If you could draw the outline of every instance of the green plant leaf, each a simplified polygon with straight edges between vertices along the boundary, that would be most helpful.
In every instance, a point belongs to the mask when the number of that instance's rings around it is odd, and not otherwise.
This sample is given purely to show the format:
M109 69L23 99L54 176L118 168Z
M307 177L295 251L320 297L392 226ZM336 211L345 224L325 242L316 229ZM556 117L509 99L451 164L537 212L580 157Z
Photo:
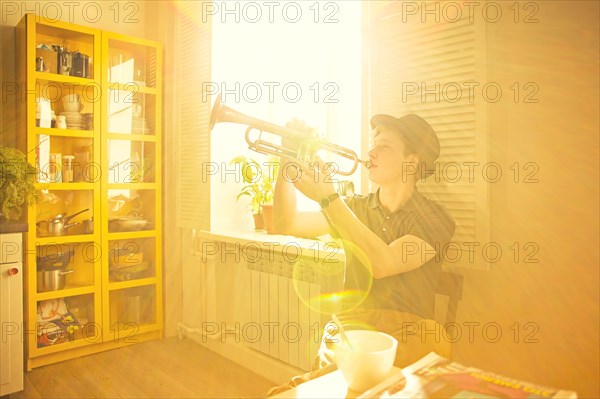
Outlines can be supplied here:
M274 156L269 157L269 167L263 167L258 162L251 158L241 155L233 158L229 163L239 166L239 170L242 179L245 184L240 190L236 198L236 202L242 197L249 196L250 200L248 206L255 214L261 214L261 205L272 203L273 199L274 183L278 173L279 167L278 157Z
M35 177L37 173L37 169L28 163L25 154L16 149L8 147L0 147L0 210L7 219L19 219L25 206L36 201Z

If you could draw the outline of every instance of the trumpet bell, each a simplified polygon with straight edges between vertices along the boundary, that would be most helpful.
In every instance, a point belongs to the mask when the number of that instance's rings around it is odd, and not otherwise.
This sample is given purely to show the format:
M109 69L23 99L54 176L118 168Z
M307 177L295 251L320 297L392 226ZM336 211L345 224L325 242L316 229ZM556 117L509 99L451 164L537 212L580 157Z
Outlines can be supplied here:
M224 106L221 101L221 94L219 94L216 99L212 109L209 121L209 131L212 131L220 116L222 112L222 107Z

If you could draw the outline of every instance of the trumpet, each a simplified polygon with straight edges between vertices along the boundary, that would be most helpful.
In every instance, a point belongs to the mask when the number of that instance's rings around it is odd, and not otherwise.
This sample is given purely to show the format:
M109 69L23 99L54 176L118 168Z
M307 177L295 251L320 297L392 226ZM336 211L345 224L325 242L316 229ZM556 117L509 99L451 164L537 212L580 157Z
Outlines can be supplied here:
M213 106L209 123L209 128L211 132L217 123L227 122L247 125L245 139L250 149L259 153L287 157L304 162L312 166L316 160L317 152L322 151L328 152L351 161L352 165L349 170L335 170L339 175L350 176L357 170L359 163L368 168L371 166L371 161L362 161L355 152L346 148L315 137L308 137L303 133L297 130L264 121L241 113L223 104L219 93ZM273 134L298 145L295 149L290 146L280 145L262 138L264 133ZM256 130L258 134L252 134Z

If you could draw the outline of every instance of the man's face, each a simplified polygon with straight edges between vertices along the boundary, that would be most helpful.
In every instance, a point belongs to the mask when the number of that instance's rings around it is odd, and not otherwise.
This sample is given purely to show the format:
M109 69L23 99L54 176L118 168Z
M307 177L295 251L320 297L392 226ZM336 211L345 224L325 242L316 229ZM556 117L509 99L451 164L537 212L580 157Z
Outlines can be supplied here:
M369 173L369 179L379 185L402 182L411 182L413 181L418 160L415 154L405 155L405 144L398 132L384 127L380 126L372 130L371 147L368 153L372 166L368 169Z

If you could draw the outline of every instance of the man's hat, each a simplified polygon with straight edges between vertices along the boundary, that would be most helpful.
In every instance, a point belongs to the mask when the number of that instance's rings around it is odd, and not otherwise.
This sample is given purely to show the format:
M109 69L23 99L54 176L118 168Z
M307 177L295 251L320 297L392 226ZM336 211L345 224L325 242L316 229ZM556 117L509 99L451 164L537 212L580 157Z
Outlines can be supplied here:
M421 172L425 177L434 172L435 168L434 162L439 157L440 151L440 145L439 140L433 128L422 118L415 114L410 114L397 118L384 114L379 114L372 117L370 122L373 129L380 125L384 125L389 126L399 131L406 143L420 158L420 162L425 163L425 168Z

